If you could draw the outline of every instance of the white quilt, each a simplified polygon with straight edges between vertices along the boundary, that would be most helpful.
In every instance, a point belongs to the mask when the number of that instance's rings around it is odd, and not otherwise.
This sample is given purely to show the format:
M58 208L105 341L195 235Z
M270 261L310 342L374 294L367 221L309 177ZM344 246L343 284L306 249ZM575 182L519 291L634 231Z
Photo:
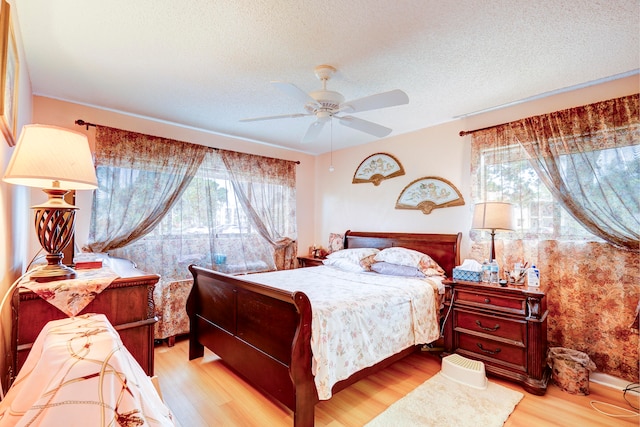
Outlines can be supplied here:
M442 287L441 277L431 277L427 279L386 276L375 273L353 273L327 266L313 267L257 274L249 277L251 281L290 291L303 291L310 299L312 310L312 324L311 347L313 355L312 367L319 399L324 400L331 398L331 389L334 384L365 368L373 365L410 346L432 342L439 337L438 311L436 294Z

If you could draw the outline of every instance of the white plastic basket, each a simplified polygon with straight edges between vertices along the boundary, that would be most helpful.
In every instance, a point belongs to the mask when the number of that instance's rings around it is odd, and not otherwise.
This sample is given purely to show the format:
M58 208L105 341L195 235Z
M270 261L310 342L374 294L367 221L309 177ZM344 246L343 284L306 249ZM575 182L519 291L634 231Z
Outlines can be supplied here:
M483 362L469 359L457 354L452 354L445 357L442 360L441 374L447 378L462 384L464 384L477 389L486 389L488 384L485 370L485 366Z

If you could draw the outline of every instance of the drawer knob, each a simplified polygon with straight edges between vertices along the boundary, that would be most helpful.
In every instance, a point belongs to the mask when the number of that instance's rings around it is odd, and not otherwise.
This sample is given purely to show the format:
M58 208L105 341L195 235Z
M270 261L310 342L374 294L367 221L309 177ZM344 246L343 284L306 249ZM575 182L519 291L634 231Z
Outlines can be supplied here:
M483 330L492 332L496 331L501 327L499 326L501 325L497 324L493 327L486 327L481 324L480 320L476 320L475 322L479 328Z
M485 303L489 304L491 302L490 298L485 298L484 301Z
M477 343L477 345L482 352L489 354L496 354L500 352L502 350L499 348L495 348L497 349L493 350L484 349L483 345L481 343Z

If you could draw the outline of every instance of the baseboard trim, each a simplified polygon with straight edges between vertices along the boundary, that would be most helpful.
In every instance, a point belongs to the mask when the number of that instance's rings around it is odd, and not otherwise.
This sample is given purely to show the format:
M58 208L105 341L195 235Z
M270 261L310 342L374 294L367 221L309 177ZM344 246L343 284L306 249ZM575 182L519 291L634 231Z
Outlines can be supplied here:
M589 378L590 381L596 383L612 388L623 391L624 389L633 382L626 380L610 375L598 372L591 372ZM629 394L630 393L640 394L639 390L628 390Z

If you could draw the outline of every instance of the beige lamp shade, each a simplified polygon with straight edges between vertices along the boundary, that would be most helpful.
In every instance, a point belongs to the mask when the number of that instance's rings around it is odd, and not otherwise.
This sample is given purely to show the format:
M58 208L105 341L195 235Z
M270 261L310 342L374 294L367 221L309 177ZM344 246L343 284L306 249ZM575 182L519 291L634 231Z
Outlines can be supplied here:
M3 178L4 181L12 184L43 188L59 188L69 190L89 190L97 188L97 181L88 139L84 134L56 126L33 124L23 126L20 137ZM53 185L57 181L60 185Z
M505 230L514 230L515 228L514 224L513 205L509 203L501 202L486 202L476 204L475 206L472 224L472 229Z
M509 231L514 229L513 216L513 204L502 202L484 202L475 205L472 226L473 229L484 229L491 230L490 260L495 260L496 255L495 246L495 231L500 230Z

